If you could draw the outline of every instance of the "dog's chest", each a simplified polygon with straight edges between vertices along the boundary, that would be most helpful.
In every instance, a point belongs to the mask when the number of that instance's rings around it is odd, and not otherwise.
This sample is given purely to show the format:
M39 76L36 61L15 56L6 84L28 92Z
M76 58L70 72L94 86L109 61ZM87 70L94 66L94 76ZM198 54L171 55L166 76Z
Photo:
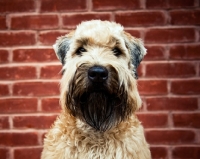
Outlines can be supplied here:
M70 154L71 157L69 158L78 159L106 159L123 159L127 158L128 159L133 157L133 145L131 146L129 142L131 142L129 139L129 141L125 139L120 139L113 134L109 136L96 136L93 134L88 135L87 137L83 136L77 136L72 142L71 140L71 144L66 147L66 154Z
M143 142L140 143L138 140L142 141L144 139L143 138L140 133L140 128L138 129L129 129L126 131L119 131L115 130L110 132L102 133L89 131L85 128L81 130L87 130L83 132L79 129L81 131L76 131L73 135L74 137L70 139L71 138L68 138L66 143L67 143L65 151L66 157L66 159L70 158L77 159L134 159L132 158L138 159L141 149Z

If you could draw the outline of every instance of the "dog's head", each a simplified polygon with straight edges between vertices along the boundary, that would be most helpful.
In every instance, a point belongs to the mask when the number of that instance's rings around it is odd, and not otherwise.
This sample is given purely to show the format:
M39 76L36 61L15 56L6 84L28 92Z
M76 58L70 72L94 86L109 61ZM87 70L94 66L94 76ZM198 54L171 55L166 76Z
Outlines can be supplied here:
M113 22L94 20L92 21L84 22L79 25L76 30L64 36L59 38L54 46L54 49L58 58L61 62L63 66L63 76L61 82L61 104L63 109L69 111L74 116L85 122L97 130L104 131L108 129L129 117L131 113L132 113L141 106L141 100L137 90L136 82L137 76L137 68L146 53L146 50L143 45L142 41L133 37L124 31L122 26Z

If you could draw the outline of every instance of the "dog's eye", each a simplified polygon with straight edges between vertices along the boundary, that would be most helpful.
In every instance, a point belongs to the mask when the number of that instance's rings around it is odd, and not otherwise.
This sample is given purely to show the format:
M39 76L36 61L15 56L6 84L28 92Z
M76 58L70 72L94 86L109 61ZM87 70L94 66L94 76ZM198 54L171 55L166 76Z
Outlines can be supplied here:
M82 48L84 47L79 47L76 52L77 55L81 55L82 52L86 52L86 49Z
M112 50L115 56L118 56L122 54L121 50L117 48L115 48Z

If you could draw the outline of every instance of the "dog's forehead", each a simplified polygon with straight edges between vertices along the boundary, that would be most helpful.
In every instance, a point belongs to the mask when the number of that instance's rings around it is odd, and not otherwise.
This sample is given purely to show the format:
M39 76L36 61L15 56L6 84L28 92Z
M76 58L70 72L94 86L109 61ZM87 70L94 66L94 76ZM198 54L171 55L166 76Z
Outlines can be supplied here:
M114 33L118 33L122 31L123 31L123 26L120 25L120 24L113 22L105 21L95 20L91 20L93 21L89 21L83 22L77 26L76 32L79 33L81 33L87 31L92 31L90 30L98 32L103 31L108 31Z
M105 43L116 39L120 39L123 33L123 27L119 24L112 22L105 21L93 20L94 21L90 21L84 22L77 26L77 28L74 35L75 39L89 39L98 42L102 43L101 42Z

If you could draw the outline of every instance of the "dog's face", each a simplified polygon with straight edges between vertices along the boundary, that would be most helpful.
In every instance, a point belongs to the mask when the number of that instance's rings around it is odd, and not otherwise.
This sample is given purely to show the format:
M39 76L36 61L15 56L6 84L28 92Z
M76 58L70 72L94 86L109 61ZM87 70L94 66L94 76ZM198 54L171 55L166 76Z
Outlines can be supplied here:
M129 117L134 111L140 107L141 101L137 90L136 83L137 74L136 70L143 57L147 53L141 41L133 37L129 34L123 31L123 27L118 24L105 21L94 20L92 21L84 22L79 25L76 30L65 36L59 38L54 46L54 49L59 59L63 65L63 76L61 82L61 104L63 109L75 117L80 119L99 131L105 131Z

